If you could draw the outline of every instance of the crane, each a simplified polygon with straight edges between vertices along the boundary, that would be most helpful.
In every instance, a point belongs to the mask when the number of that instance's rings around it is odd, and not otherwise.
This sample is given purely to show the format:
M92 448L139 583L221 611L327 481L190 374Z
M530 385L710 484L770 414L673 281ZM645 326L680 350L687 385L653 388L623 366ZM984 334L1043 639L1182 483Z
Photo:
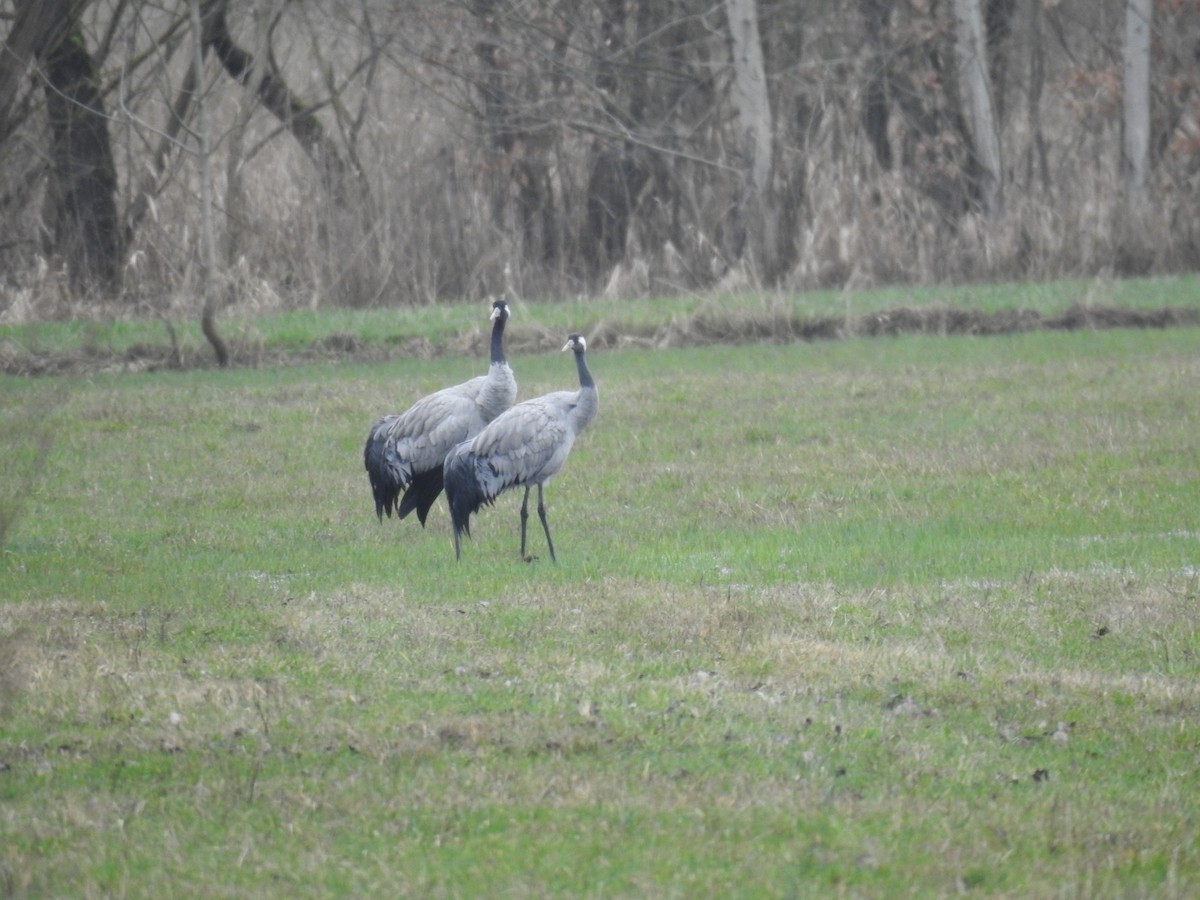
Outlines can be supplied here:
M598 407L598 390L585 360L586 340L581 334L570 334L564 349L574 351L580 386L578 390L553 392L517 404L496 418L477 435L454 448L445 460L444 482L453 525L456 559L461 559L461 534L469 535L469 517L484 505L492 504L501 492L522 485L525 489L521 509L521 557L528 562L533 558L525 554L529 492L536 484L538 496L537 507L552 561L557 562L547 519L543 491L545 483L562 468L576 438L595 417Z
M443 488L443 464L446 454L457 444L476 435L488 423L513 405L517 391L516 381L504 355L503 334L511 312L504 300L495 300L492 305L489 373L423 397L403 413L384 415L371 426L364 449L364 462L369 478L380 523L385 513L390 518L394 509L401 520L415 510L423 527L430 508Z

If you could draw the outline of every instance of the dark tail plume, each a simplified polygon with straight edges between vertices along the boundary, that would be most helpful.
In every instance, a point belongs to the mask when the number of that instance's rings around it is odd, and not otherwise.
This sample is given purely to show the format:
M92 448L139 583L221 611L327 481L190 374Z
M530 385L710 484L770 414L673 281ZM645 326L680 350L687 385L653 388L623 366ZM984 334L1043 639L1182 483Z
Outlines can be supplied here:
M375 502L377 515L381 522L385 512L389 519L398 505L400 492L405 488L410 480L410 472L407 466L396 454L394 446L388 442L382 432L386 429L376 426L368 437L364 450L364 462L369 478Z
M444 474L444 485L451 513L457 556L461 535L470 535L469 526L470 515L478 510L487 500L475 476L475 454L468 452L451 454L447 459Z
M402 520L415 510L423 528L429 511L443 489L443 471L440 466L414 476L411 483L405 491L397 509L398 518Z

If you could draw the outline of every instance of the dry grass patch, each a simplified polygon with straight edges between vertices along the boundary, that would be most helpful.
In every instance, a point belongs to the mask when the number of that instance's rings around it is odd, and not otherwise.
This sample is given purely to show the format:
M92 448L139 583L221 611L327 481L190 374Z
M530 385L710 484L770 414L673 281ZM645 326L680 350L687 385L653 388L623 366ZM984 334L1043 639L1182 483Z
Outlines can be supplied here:
M1080 649L1140 643L1165 630L1194 645L1188 596L1110 576L1052 576L1015 584L856 591L825 585L669 585L613 576L576 583L519 569L456 601L412 589L363 584L281 600L261 638L235 647L203 643L179 655L169 620L113 614L101 604L8 604L0 630L15 637L23 681L11 704L17 722L40 727L0 743L7 776L33 780L47 806L22 805L6 824L38 842L56 870L106 893L114 884L97 876L117 851L139 870L151 853L163 878L179 870L196 883L235 863L259 887L282 875L322 882L354 846L371 854L337 884L427 891L431 885L409 865L436 844L465 865L456 878L471 882L481 854L548 853L536 873L505 870L503 883L534 891L576 884L557 863L559 853L611 854L616 846L630 872L614 875L614 893L677 882L657 870L653 855L691 859L719 886L747 880L780 891L798 867L885 894L896 886L887 872L899 868L940 894L962 879L1004 891L1029 889L1027 878L1053 877L1103 896L1161 857L1181 895L1197 864L1182 812L1194 777L1184 772L1200 692L1183 676L1114 669ZM12 886L51 884L45 866L9 849L0 858ZM1073 622L1113 622L1107 635L1072 637ZM231 669L272 674L231 679ZM1127 779L1144 801L1131 805Z
M206 660L181 659L169 650L151 618L114 615L102 605L62 603L5 605L0 632L8 634L9 660L15 659L20 680L10 699L21 720L41 722L38 732L21 733L19 746L6 742L5 750L48 760L61 755L99 757L125 748L137 752L196 750L218 737L261 732L265 716L275 716L282 697L278 685L259 679L233 679L216 675L208 669L226 665L219 651Z

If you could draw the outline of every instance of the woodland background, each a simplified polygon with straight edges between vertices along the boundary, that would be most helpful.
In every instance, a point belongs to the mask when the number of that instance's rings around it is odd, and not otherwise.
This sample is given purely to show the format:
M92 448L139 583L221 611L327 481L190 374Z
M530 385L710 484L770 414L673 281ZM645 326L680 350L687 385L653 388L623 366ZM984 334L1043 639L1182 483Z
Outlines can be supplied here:
M1178 272L1200 267L1200 2L1191 0L479 0L4 0L0 13L0 323L95 314L189 316L204 311L424 304L504 293L527 298L662 294L719 289L799 289Z

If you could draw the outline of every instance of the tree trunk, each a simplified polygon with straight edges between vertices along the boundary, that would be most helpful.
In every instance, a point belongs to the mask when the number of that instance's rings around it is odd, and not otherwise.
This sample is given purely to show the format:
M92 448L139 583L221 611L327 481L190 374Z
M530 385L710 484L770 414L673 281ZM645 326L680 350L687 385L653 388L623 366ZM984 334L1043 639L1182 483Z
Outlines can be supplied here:
M775 211L770 202L770 185L773 168L773 125L765 72L762 44L758 26L757 0L725 0L733 63L732 99L739 121L737 145L742 155L742 180L740 209L735 213L742 218L752 257L762 279L771 281L774 276L776 241L774 222Z
M859 5L863 19L867 51L866 57L868 69L863 94L862 122L865 133L872 146L877 161L884 170L890 170L894 162L888 131L888 67L884 34L891 11L891 0L860 0Z
M606 148L597 141L586 190L585 220L582 250L592 278L602 275L611 266L623 258L630 225L638 197L648 178L647 171L636 162L636 154L628 144L620 150Z
M498 2L494 0L473 0L472 9L486 37L475 45L474 51L481 64L482 73L476 84L482 98L489 148L496 155L495 168L510 173L506 183L498 185L492 196L493 221L498 229L507 230L506 213L509 185L516 186L516 213L522 238L521 251L524 257L535 263L557 266L561 252L557 209L552 188L544 136L533 133L529 126L529 116L523 106L538 107L538 97L523 97L511 91L508 83L513 76L512 68L502 49Z
M217 252L213 214L213 184L209 142L207 132L203 92L204 31L199 0L191 0L190 7L193 42L193 54L192 67L198 92L195 98L195 134L198 141L197 157L201 190L201 232L200 287L202 296L201 327L214 352L218 365L225 368L229 361L229 350L216 325L218 294L216 282Z
M639 196L649 177L632 140L596 139L592 144L589 176L586 188L585 215L581 238L581 252L592 279L605 277L608 269L624 257L628 234ZM634 133L647 99L637 85L623 83L622 78L642 80L640 66L619 66L613 61L626 57L628 20L625 0L606 0L600 7L600 52L597 57L594 83L605 114L627 134ZM649 11L649 5L643 5L635 27L640 35ZM630 99L628 112L623 108L621 100L627 95Z
M1047 199L1052 198L1053 186L1049 173L1048 153L1041 112L1042 95L1045 84L1045 43L1042 31L1042 7L1040 3L1032 3L1030 9L1029 33L1030 37L1030 66L1027 96L1027 125L1031 143L1026 162L1026 180L1031 186L1037 184Z
M35 60L44 58L51 48L58 45L70 29L88 0L17 0L13 23L0 54L0 145L6 141L13 128L10 115L27 69Z
M1130 204L1140 207L1144 200L1149 154L1150 128L1150 26L1153 13L1153 0L1127 0L1126 13L1124 65L1124 147L1123 160L1125 185Z
M997 119L993 102L991 82L987 64L986 40L980 0L954 0L960 90L963 104L970 122L973 154L977 165L981 204L985 215L992 216L1000 211L1003 199L1003 177Z
M1009 59L1009 39L1012 33L1012 24L1016 9L1016 0L984 0L984 8L983 12L989 77L992 87L992 97L996 120L1002 123L1005 119L1005 98L1008 79Z
M47 215L54 251L63 258L75 289L111 291L118 286L123 246L115 199L117 182L108 128L108 121L92 63L81 32L72 27L45 55L47 113L50 132L50 182L46 197Z
M766 80L762 46L758 25L756 0L726 0L726 9L730 31L733 60L733 100L740 122L740 142L744 149L746 169L752 186L762 196L768 189L773 164L772 145L773 127Z

